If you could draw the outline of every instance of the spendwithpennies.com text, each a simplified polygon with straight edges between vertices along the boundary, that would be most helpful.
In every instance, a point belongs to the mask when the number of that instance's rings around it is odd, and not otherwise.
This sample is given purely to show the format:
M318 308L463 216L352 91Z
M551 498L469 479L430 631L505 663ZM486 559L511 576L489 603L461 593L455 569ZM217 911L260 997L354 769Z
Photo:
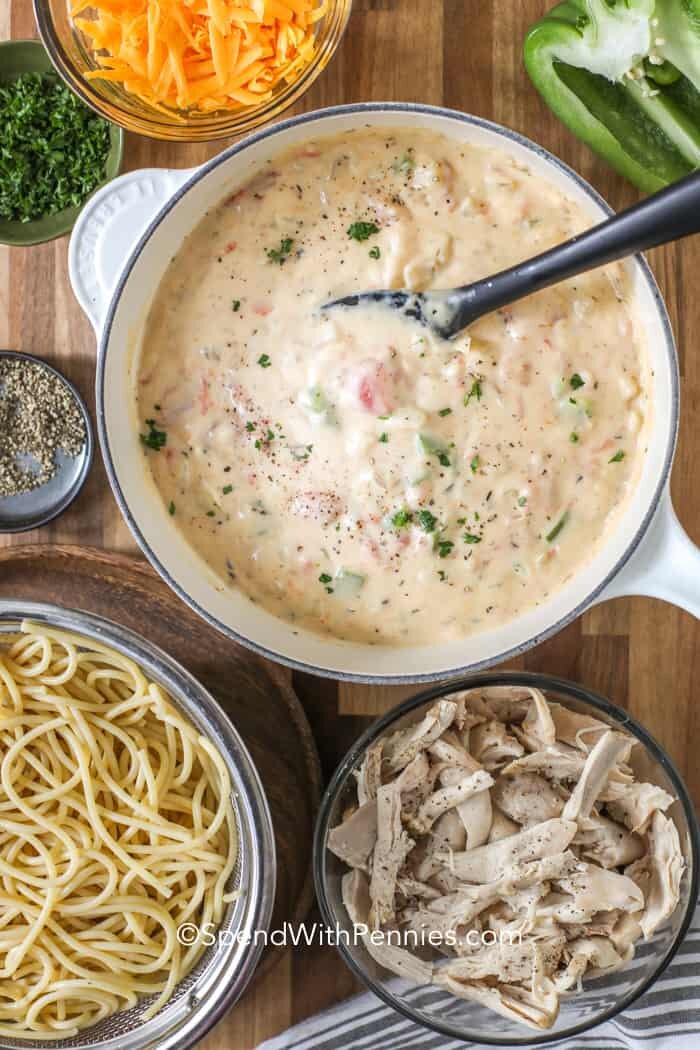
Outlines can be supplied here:
M418 931L410 929L376 930L365 924L356 924L348 928L315 922L298 924L286 923L279 929L250 931L220 929L213 923L205 923L201 928L192 922L178 926L177 935L180 945L189 946L198 943L209 947L214 945L227 946L235 943L272 945L277 947L346 946L356 946L368 939L372 945L379 947L383 945L398 947L411 951L427 947L435 949L455 947L460 944L475 948L494 945L520 945L521 933L504 929L500 931L469 929L439 931L435 930Z

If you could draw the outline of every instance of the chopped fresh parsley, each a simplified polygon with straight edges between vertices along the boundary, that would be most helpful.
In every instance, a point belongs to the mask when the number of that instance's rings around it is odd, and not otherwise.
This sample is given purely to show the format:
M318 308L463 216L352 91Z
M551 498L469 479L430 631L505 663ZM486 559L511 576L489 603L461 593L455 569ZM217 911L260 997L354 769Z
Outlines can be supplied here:
M546 536L546 541L550 543L554 541L559 535L569 519L569 513L565 512L556 524Z
M259 450L263 448L268 446L275 439L275 435L272 430L268 428L267 433L265 437L256 439L254 444L255 448Z
M379 259L381 255L380 247L375 246L369 250L369 257L375 260Z
M438 570L438 576L441 582L445 582L447 578L447 573L443 570Z
M427 533L434 531L437 523L437 519L428 509L423 509L418 512L417 517L419 526Z
M261 367L266 368L271 367L271 359L267 353L263 353L258 359L257 362Z
M614 463L621 462L625 458L625 454L624 450L620 449L615 454L609 461L609 463Z
M445 558L450 554L454 546L453 540L438 540L436 546L440 558Z
M450 414L452 413L452 409L448 407L447 407L440 410L439 409L438 415L441 417L445 417Z
M111 146L109 124L91 111L52 73L43 74L27 72L0 84L0 126L2 130L2 147L0 161L0 219L26 222L82 204L106 177L106 165Z
M480 401L482 396L482 387L480 378L473 381L470 391L464 396L464 407L468 406L473 397L478 401Z
M585 385L585 381L578 373L574 373L571 377L569 382L572 389L576 390Z
M404 528L412 521L413 515L408 509L400 509L399 511L395 512L391 519L391 523L396 528Z
M379 437L378 439L380 443L388 443L389 439L389 436L387 432L383 432Z
M149 428L147 434L140 434L140 439L143 445L154 451L160 451L167 443L167 432L158 428L154 419L146 419L144 424Z
M570 433L569 437L569 441L574 444L579 442L579 436L575 431Z
M210 510L206 512L206 513L208 517L215 517L216 512L214 510Z
M517 501L518 506L522 507L526 505L527 503L527 497L525 496L520 496Z
M266 249L266 253L269 261L277 264L281 266L287 261L294 242L293 238L286 237L281 240L279 249Z
M471 545L480 543L482 538L476 534L465 532L464 537L464 542Z
M169 514L172 516L174 515L176 511L176 507L174 502L172 500L169 504L168 509Z
M249 433L255 430L255 423L248 421L246 424L246 429Z
M359 242L366 241L371 236L379 233L379 228L377 224L371 221L355 221L347 229L347 235L351 238Z
M241 304L241 300L239 299L234 299L232 302L232 308L233 312L238 312L240 309Z
M333 587L328 586L332 581L332 576L325 572L321 573L318 579L324 585L326 592L330 594L333 593Z
M475 474L478 470L480 466L480 457L477 453L471 460L470 465L471 472Z
M226 495L230 494L233 490L233 485L229 484L225 486L224 486L222 490L222 494Z

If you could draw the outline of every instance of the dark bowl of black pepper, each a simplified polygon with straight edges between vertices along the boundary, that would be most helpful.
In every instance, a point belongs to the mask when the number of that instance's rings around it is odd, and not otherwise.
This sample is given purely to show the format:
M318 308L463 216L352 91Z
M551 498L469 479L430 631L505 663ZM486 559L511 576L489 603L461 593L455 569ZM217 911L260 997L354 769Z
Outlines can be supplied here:
M0 350L0 533L18 533L41 527L61 514L76 498L86 479L92 463L94 446L91 421L86 405L75 387L57 370L37 357L16 351Z
M16 246L27 246L45 242L70 232L86 200L96 190L118 174L122 161L123 131L91 111L58 77L42 44L34 40L0 41L0 127L2 131L3 162L0 166L0 243Z

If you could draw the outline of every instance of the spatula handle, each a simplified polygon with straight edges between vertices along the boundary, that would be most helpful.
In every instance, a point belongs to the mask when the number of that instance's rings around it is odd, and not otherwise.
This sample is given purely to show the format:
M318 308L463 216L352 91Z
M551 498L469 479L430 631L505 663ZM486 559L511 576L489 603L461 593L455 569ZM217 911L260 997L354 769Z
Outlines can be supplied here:
M525 296L566 279L635 253L700 232L700 171L696 171L635 205L561 244L541 254L470 286L469 293L466 288L457 290L453 303L464 295L464 324L469 323L469 309L478 303L478 316L512 303Z

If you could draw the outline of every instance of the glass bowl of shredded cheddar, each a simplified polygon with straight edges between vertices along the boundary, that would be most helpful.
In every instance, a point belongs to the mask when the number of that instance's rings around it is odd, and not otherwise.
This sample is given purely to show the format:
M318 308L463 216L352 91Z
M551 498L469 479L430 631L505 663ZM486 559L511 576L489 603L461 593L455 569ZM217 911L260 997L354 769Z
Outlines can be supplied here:
M59 74L84 101L103 116L126 129L158 139L189 141L222 138L244 133L279 115L302 95L330 61L342 37L351 8L351 0L118 0L33 0L41 38Z

